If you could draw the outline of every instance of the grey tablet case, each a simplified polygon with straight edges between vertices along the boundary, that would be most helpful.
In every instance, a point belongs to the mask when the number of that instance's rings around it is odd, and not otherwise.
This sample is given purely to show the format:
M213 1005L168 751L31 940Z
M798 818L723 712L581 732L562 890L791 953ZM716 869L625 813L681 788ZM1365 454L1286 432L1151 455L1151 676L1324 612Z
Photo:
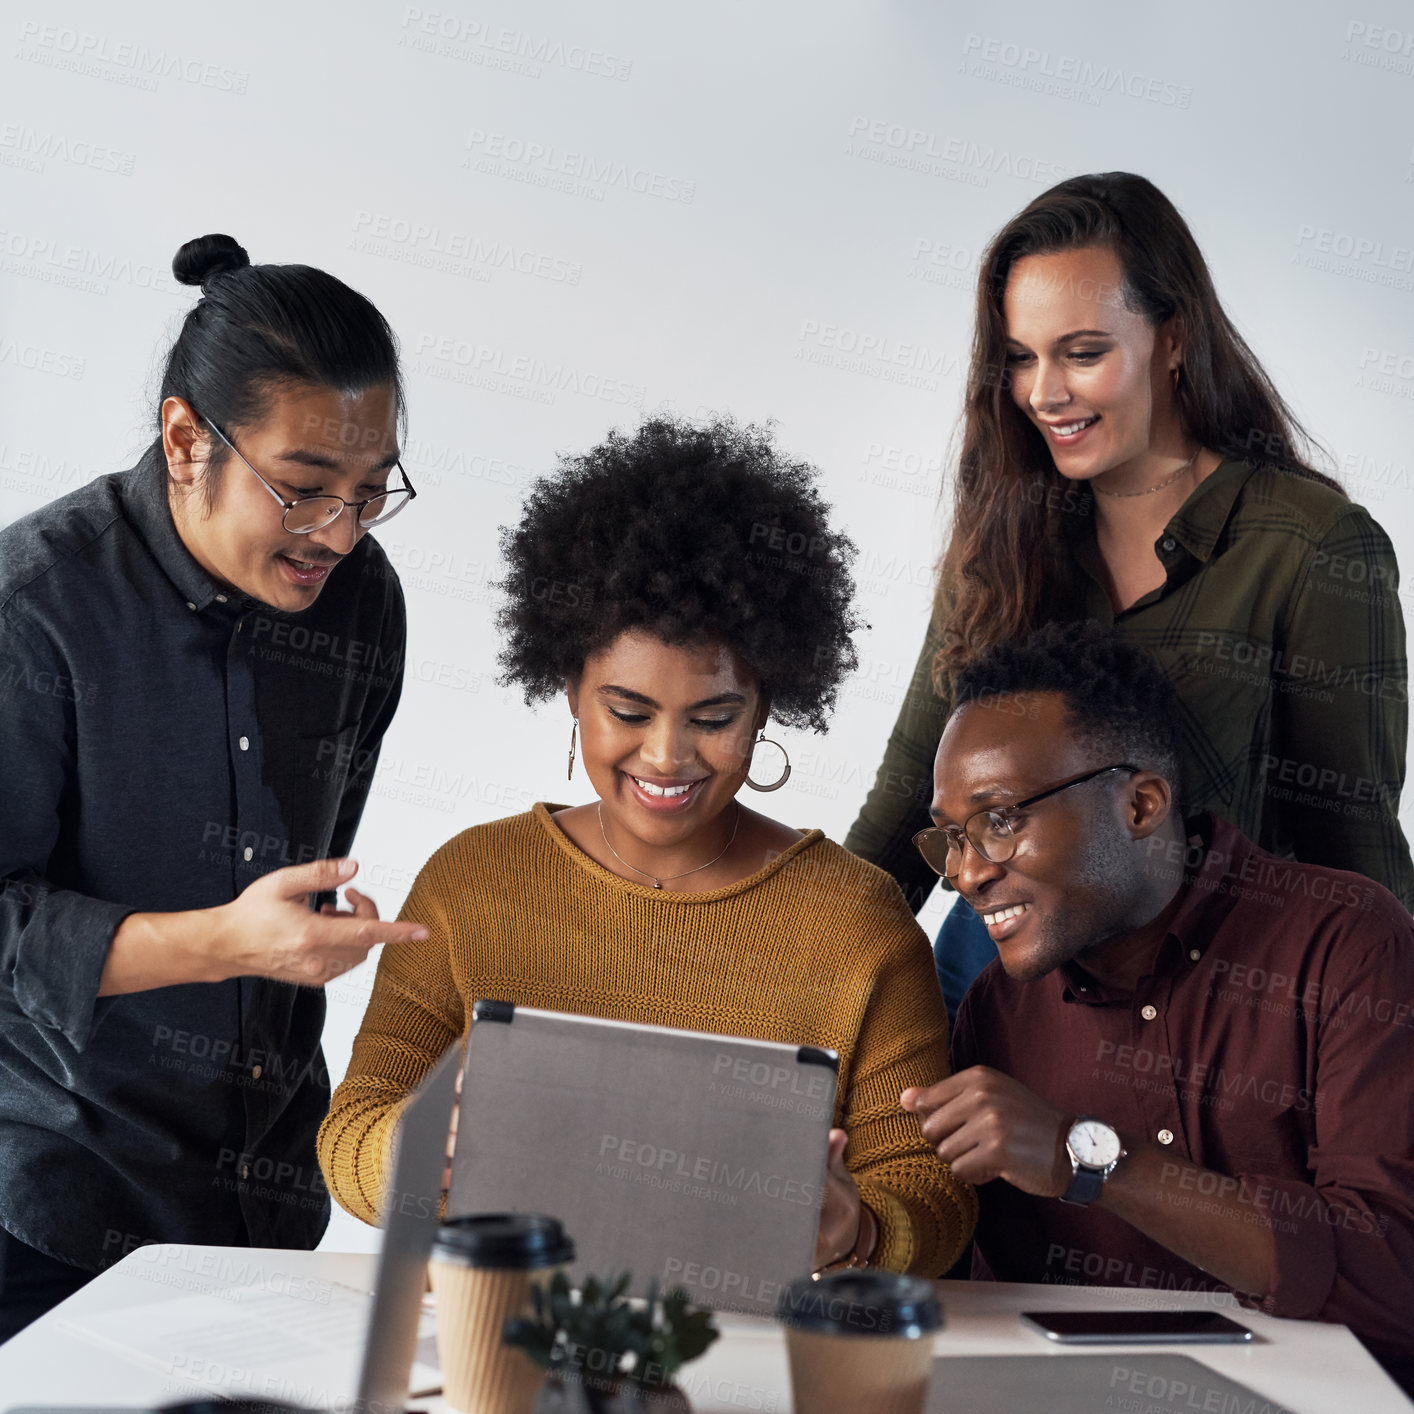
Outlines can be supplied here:
M628 1270L640 1294L654 1278L663 1286L682 1285L697 1304L770 1315L782 1285L812 1269L839 1063L834 1051L549 1012L490 1000L476 1003L469 1038L448 1213L538 1211L560 1218L578 1248L574 1277Z
M1285 1407L1190 1357L1150 1353L1137 1348L1122 1355L1063 1354L1028 1356L938 1357L934 1362L926 1408L929 1414L1014 1414L1018 1411L1044 1411L1048 1414L1114 1414L1128 1410L1152 1414L1192 1414L1203 1409L1237 1414L1291 1414Z

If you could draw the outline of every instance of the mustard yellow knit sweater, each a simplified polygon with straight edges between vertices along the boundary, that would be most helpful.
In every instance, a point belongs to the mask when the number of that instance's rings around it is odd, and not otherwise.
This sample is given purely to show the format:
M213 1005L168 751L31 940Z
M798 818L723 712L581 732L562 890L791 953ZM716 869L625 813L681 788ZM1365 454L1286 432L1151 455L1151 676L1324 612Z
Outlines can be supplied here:
M329 1190L345 1210L376 1223L394 1126L406 1098L449 1045L465 1034L470 1007L478 998L497 998L539 1008L834 1049L840 1059L835 1123L850 1135L845 1161L881 1227L874 1264L935 1277L951 1267L977 1220L975 1194L940 1161L897 1100L904 1087L934 1083L948 1074L946 1020L928 943L891 878L812 830L762 869L733 885L706 892L661 891L620 878L585 855L552 820L552 807L537 803L530 812L467 829L437 851L419 874L401 915L430 929L428 941L385 947L348 1071L319 1134L318 1153Z

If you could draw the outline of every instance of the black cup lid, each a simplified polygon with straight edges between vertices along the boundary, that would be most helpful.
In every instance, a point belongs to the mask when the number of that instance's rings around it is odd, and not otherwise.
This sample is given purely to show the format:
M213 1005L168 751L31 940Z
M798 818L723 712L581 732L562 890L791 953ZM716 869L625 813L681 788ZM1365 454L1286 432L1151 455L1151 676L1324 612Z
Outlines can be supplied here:
M807 1276L787 1285L777 1303L777 1318L786 1325L800 1329L841 1335L921 1337L939 1330L943 1324L942 1308L931 1282L921 1278L866 1268L838 1270L816 1279Z
M433 1249L433 1260L491 1269L529 1269L570 1263L574 1260L575 1247L558 1219L538 1214L494 1213L469 1215L448 1220L439 1226Z

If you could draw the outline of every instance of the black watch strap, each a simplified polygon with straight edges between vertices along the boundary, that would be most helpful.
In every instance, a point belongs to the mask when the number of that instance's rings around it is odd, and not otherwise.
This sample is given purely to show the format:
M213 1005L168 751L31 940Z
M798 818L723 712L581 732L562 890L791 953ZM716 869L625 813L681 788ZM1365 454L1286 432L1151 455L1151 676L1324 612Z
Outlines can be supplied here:
M1104 1187L1105 1175L1101 1170L1084 1166L1076 1166L1071 1181L1060 1201L1077 1205L1089 1205L1097 1199Z

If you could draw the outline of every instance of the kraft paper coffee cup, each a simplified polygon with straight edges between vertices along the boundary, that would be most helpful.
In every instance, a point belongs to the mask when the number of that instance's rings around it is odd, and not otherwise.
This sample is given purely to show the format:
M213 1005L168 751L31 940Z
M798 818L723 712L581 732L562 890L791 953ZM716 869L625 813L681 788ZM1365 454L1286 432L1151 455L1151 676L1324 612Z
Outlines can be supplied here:
M943 1325L942 1309L930 1281L866 1268L843 1270L790 1283L779 1299L776 1316L785 1325L795 1414L853 1414L866 1409L872 1414L923 1414L933 1359L933 1336Z
M459 1217L440 1225L430 1258L430 1275L437 1306L437 1340L447 1406L461 1414L530 1414L546 1374L521 1352L502 1343L502 1330L508 1318L532 1315L531 1284L548 1282L554 1271L573 1261L575 1248L558 1220L543 1215L499 1213Z

